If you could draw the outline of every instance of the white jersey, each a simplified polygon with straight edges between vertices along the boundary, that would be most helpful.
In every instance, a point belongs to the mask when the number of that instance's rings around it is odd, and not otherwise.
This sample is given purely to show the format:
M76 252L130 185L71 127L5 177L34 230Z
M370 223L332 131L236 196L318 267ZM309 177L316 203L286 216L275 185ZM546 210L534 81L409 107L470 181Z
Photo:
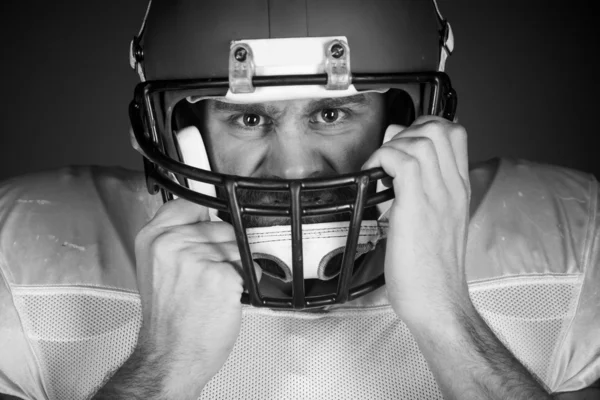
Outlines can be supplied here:
M78 168L33 175L5 182L0 190L0 392L28 399L78 399L90 397L133 351L141 323L141 306L135 278L134 239L139 229L152 217L157 205L150 204L140 174L116 169ZM477 309L508 349L552 391L580 390L600 378L600 220L597 182L592 176L562 168L504 159L475 214L471 216L466 264L471 297ZM244 307L241 333L227 362L202 391L202 399L435 399L443 397L407 326L396 316L387 301L384 287L364 297L321 313L279 311Z

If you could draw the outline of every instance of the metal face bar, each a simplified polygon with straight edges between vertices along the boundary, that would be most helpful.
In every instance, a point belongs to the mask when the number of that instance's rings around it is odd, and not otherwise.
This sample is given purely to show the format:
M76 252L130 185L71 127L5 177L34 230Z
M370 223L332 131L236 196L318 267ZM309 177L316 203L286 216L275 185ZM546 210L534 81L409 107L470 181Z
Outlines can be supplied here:
M152 163L147 167L148 173L148 177L152 180L151 184L159 186L171 193L175 194L179 197L187 198L202 205L225 212L230 212L227 203L222 199L202 194L189 189L173 181L164 174L158 171ZM288 206L265 205L256 207L245 204L240 204L244 209L244 214L260 216L278 216L289 217L290 211ZM333 213L351 212L353 205L344 202L331 205L322 205L304 206L304 216L316 216ZM367 199L366 206L369 207L393 198L393 189L388 189L373 195Z
M279 298L263 297L262 300L262 307L277 308L290 309L294 308L292 303L291 298Z
M225 187L227 191L232 222L235 228L236 238L237 244L239 249L245 277L243 277L247 287L251 304L255 306L261 306L262 302L259 290L257 277L254 270L254 266L249 244L242 218L242 211L239 206L236 190L236 184L235 180L229 179L225 182Z
M444 108L444 118L445 118L452 121L454 118L456 112L457 104L457 97L456 93L453 88L448 91L445 96L446 97L445 101L446 101Z
M348 300L351 277L352 279L353 268L362 219L369 181L369 177L365 175L361 175L357 180L357 193L353 211L348 235L342 261L342 265L339 276L336 298L336 302L345 302Z
M369 197L368 201L367 199L366 207L370 207L383 202L386 201L391 200L393 199L395 195L393 189L394 188L388 188Z
M162 92L172 90L206 90L210 89L217 90L224 92L229 88L229 82L228 77L224 78L196 79L158 80L142 82L137 85L133 95L140 99L151 93ZM398 73L352 73L352 83L355 85L370 84L397 84L423 82L438 82L443 81L442 83L450 82L448 75L443 72L433 71L428 71L424 72ZM315 74L313 75L289 75L257 76L253 77L252 84L257 87L266 86L327 85L327 74Z
M385 283L385 278L383 273L376 278L366 283L352 289L348 300L353 300L366 294L384 285Z
M292 85L296 86L299 85L327 85L327 74L317 74L315 75L293 75L271 76L255 76L252 80L253 85L257 87L279 86Z
M304 281L302 233L301 182L293 182L290 189L291 209L292 216L291 221L292 247L293 289L292 287L293 304L294 308L300 309L305 308L305 290Z
M428 114L431 115L437 115L437 111L439 107L440 95L439 97L440 87L440 82L438 77L436 80L436 84L431 87L431 97L430 106L428 110Z
M159 185L164 189L180 197L185 198L202 205L208 207L221 211L228 212L229 210L225 201L221 199L203 194L189 189L175 182L161 173L154 169L151 176L155 183Z

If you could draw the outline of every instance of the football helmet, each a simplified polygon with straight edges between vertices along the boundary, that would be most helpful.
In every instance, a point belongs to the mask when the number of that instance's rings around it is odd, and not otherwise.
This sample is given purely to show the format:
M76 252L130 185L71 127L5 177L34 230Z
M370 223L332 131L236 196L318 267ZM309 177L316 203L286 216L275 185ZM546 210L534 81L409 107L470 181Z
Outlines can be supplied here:
M161 193L165 202L178 196L209 208L211 219L228 221L234 226L242 263L245 286L242 302L255 306L302 309L346 302L370 292L384 284L383 267L374 274L360 274L361 266L369 263L375 248L384 246L387 229L386 212L394 196L393 190L381 184L386 175L381 168L324 178L288 179L267 179L223 174L213 170L203 142L200 123L187 122L190 106L207 99L238 103L251 103L295 99L343 97L373 91L385 94L391 113L387 133L367 133L380 143L421 115L438 115L453 121L458 99L444 70L447 57L452 52L454 40L450 25L442 16L435 1L379 0L151 0L140 31L130 43L130 62L143 81L137 85L129 109L135 146L143 156L148 189L151 194ZM244 191L285 194L287 201L278 203L248 202L239 194ZM288 223L267 227L248 227L246 219L251 216L283 218ZM342 201L325 201L309 194L347 189L351 194ZM280 290L269 289L262 283L264 279L279 280L287 286ZM332 222L306 223L311 217L340 216ZM259 281L252 262L257 262L263 270L263 279Z

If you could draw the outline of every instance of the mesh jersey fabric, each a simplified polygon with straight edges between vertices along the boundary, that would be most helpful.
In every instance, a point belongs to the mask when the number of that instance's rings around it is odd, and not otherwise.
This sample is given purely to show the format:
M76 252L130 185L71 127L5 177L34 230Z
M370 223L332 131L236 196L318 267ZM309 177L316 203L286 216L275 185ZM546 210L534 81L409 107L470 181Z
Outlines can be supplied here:
M276 311L246 308L244 315L241 334L225 365L204 389L201 399L442 399L442 395L426 362L406 325L396 317L390 306L345 309L318 315L304 313ZM539 277L531 279L520 279L508 285L504 282L489 282L471 286L474 304L493 330L498 333L511 351L534 373L546 383L557 344L574 313L577 295L581 281L577 278L558 279ZM529 308L530 303L524 300L540 300Z
M3 183L0 190L0 392L27 399L77 399L90 397L133 351L141 322L141 305L136 288L133 242L136 232L151 218L157 206L148 202L141 175L117 169L77 168L32 175ZM493 182L470 222L466 267L472 301L481 315L515 356L553 391L570 391L586 387L600 377L600 237L596 181L591 176L574 171L516 160L502 159ZM202 399L256 399L441 398L441 394L424 359L406 326L394 315L383 289L323 313L288 312L244 307L241 333L225 365L203 390Z

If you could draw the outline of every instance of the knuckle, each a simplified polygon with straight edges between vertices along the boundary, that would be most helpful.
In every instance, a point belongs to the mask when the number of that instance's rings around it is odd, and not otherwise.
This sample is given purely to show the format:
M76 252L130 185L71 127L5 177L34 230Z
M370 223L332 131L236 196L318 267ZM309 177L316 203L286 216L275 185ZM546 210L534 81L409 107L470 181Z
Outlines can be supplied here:
M198 233L195 235L199 241L206 242L210 242L217 241L221 242L226 241L235 241L235 231L232 225L225 222L217 221L207 221L196 224Z
M220 286L228 284L242 284L243 282L242 278L238 272L235 269L231 263L225 262L210 262L206 263L203 269L203 276L208 282L212 282L216 286Z
M221 230L224 237L233 240L235 240L235 231L234 226L230 224L225 222L218 221L216 222L207 222L207 225L206 225L208 229L219 229Z
M388 156L393 155L396 151L392 144L386 143L372 154L375 158L384 156L384 157Z
M159 228L156 224L155 222L155 218L148 222L143 226L140 228L136 236L136 240L147 240L151 238L157 234L159 230Z
M453 128L450 132L449 135L452 141L466 142L468 137L466 129L462 125L456 124L454 124Z
M435 152L435 147L434 143L432 139L428 137L419 137L411 143L414 149L414 153L419 156L423 156L428 157Z
M191 267L199 270L203 270L205 262L204 262L203 258L198 255L202 254L202 246L196 245L194 246L187 246L182 248L175 252L171 257L175 262L179 266L183 268Z
M141 228L134 240L134 244L136 251L145 251L149 248L152 249L155 245L157 239L164 234L164 230L163 230L151 223L149 223Z
M152 256L157 256L164 255L173 251L174 245L176 243L175 236L172 231L168 230L161 233L156 236L150 241L149 246L149 250Z
M386 143L403 138L406 134L404 131L400 131L395 134L394 135L390 140L391 141L386 142Z
M154 216L154 220L161 220L164 218L168 218L179 205L180 204L179 199L175 199L175 200L164 202L156 212Z
M406 153L403 159L403 169L404 169L411 172L415 172L419 171L420 167L418 159Z
M428 122L423 123L423 127L431 134L433 135L443 133L445 127L445 123L441 120L435 119L431 120L426 121Z
M151 236L151 230L148 224L140 229L135 237L135 242L134 240L135 248L138 248L144 245L148 240Z
M207 261L214 262L225 262L233 260L239 258L239 253L235 244L231 243L219 243L218 245L212 244L207 244L203 246L203 253Z
M415 119L414 124L423 125L424 125L428 122L440 118L434 115L420 115Z

